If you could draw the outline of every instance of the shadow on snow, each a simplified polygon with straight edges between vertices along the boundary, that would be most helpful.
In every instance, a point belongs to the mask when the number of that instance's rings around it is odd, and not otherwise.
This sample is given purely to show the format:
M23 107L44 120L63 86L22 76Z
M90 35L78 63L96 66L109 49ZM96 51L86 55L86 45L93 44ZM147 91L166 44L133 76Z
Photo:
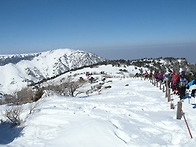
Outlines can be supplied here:
M0 145L5 145L10 143L16 138L22 135L21 134L21 133L23 129L23 127L13 126L14 125L9 122L2 122L1 120L0 125Z

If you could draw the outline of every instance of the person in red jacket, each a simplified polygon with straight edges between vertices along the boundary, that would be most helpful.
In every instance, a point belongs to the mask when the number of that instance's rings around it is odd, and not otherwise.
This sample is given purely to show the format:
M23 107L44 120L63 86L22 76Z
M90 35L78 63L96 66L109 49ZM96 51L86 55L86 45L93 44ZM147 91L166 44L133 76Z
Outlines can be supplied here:
M147 70L144 74L146 80L148 78L148 74Z
M177 79L180 75L175 74L175 72L172 72L172 79L171 86L172 90L174 93L175 94L179 93L178 92L176 82Z
M158 76L158 81L164 82L163 81L163 75L161 71L159 71Z

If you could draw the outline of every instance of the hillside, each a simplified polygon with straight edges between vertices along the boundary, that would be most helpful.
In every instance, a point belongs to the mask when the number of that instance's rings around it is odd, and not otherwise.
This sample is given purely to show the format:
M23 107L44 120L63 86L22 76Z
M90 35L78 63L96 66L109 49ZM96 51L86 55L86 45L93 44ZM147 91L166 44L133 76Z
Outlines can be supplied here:
M5 93L11 93L14 91L32 83L37 82L46 78L52 77L60 74L72 69L94 64L99 62L104 61L104 59L95 55L91 53L86 53L82 51L77 50L63 49L59 49L57 50L53 50L46 52L38 53L34 54L14 55L6 55L8 56L2 55L0 57L0 62L1 64L0 69L1 73L0 84L0 91L4 92Z
M46 91L42 98L35 103L29 103L22 105L23 109L21 117L24 121L19 127L10 127L8 123L5 122L5 116L4 118L0 112L0 117L2 121L0 125L0 146L20 147L21 146L44 146L51 147L55 146L62 147L66 146L73 147L83 146L90 147L108 147L112 146L119 147L146 146L194 146L196 143L196 132L195 125L196 127L195 99L191 98L185 99L183 103L183 110L187 119L193 138L191 140L183 119L178 121L176 118L176 109L170 109L170 103L168 103L164 93L158 88L153 86L148 80L144 81L139 78L130 78L130 75L133 75L138 72L134 66L124 67L118 67L110 65L103 65L95 68L85 68L75 71L69 72L43 84L43 86L61 82L71 76L74 82L75 81L82 78L88 82L78 89L78 90L82 92L75 97L67 97L50 91ZM101 86L100 90L95 90L89 93L86 93L89 89L96 88L101 82ZM172 95L172 101L175 105L179 99L176 95ZM1 105L0 110L2 112L10 106L8 105ZM32 114L29 115L29 109L37 104ZM92 77L97 80L91 83L87 80ZM87 73L93 73L89 76L85 73Z

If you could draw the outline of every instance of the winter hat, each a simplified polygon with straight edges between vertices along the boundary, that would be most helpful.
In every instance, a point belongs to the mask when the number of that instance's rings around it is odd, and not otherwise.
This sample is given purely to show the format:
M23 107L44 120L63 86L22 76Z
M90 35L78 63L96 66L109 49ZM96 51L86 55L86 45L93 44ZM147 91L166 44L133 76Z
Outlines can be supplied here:
M184 75L185 75L185 71L182 71L181 74Z

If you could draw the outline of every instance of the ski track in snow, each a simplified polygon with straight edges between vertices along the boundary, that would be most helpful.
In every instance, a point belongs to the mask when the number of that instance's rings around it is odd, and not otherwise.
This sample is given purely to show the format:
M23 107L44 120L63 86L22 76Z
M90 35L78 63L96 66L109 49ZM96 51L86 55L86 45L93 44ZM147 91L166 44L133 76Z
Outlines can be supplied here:
M45 102L40 107L40 111L38 111L28 118L24 125L24 128L21 135L8 145L12 147L28 146L51 147L55 146L70 147L81 147L85 146L94 147L122 147L143 146L147 146L151 147L155 146L194 146L196 142L194 138L191 141L183 119L181 120L176 120L176 109L172 110L170 108L170 103L167 103L167 99L165 98L165 94L156 87L152 86L148 81L142 81L139 79L124 78L126 79L113 79L113 83L109 84L113 87L105 90L99 95L92 94L85 98L82 95L76 98L70 98L59 96L54 96L46 98ZM186 117L191 129L193 136L196 136L196 132L195 128L196 124L196 113L186 99L183 105L184 105ZM177 103L178 97L173 95L174 103ZM124 85L129 84L129 87Z

